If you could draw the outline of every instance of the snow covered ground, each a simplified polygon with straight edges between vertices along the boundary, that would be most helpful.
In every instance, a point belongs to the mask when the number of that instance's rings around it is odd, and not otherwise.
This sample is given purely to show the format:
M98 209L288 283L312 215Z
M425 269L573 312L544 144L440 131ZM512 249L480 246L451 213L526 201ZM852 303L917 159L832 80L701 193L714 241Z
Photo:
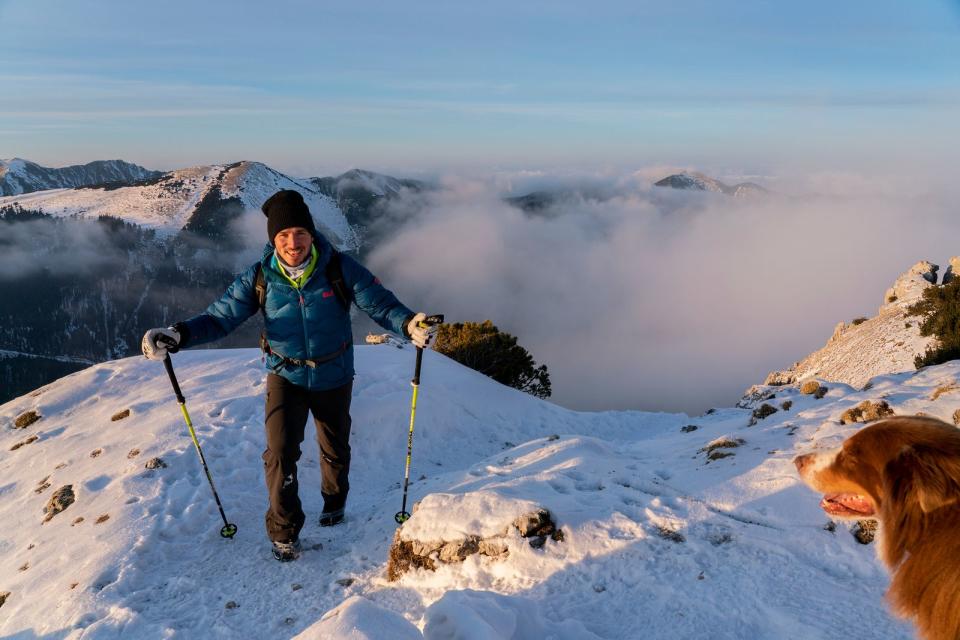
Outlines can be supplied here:
M871 546L860 545L841 522L832 533L815 495L799 483L790 460L797 452L835 444L857 427L837 423L841 411L865 399L885 398L898 414L923 412L949 420L960 404L957 363L875 379L867 392L836 384L820 401L784 386L767 402L779 411L749 427L751 409L721 409L702 417L638 412L577 413L516 392L429 351L426 355L416 424L410 494L417 501L430 497L403 529L429 536L465 529L503 529L513 516L496 505L535 504L549 509L565 537L534 550L518 533L506 536L507 558L468 557L464 563L410 572L390 583L384 572L401 498L414 350L389 346L357 347L351 492L346 524L323 530L315 523L321 506L317 447L308 429L299 481L309 521L302 534L306 550L298 561L281 565L271 558L263 527L266 500L261 471L264 374L255 350L192 351L174 355L175 367L227 515L240 529L233 541L218 537L221 521L161 364L138 357L95 365L0 407L0 594L9 593L0 609L0 636L20 638L516 638L910 638L910 627L889 617L882 600L888 579ZM45 524L43 508L55 490L70 484L77 499ZM721 450L734 455L708 461L704 448L723 437L741 445ZM13 429L14 419L32 409L43 417L23 429ZM149 470L144 463L159 456L167 466Z

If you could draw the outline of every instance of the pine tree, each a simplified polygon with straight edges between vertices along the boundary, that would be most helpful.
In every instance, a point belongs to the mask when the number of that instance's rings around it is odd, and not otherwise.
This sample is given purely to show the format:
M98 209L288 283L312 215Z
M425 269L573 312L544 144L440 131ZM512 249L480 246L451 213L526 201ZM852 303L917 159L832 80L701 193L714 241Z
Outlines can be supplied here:
M435 350L499 382L540 398L548 398L551 394L551 385L547 365L538 366L529 352L517 343L517 338L508 333L501 332L489 319L481 323L470 322L441 325L436 340Z
M925 366L939 364L956 359L960 359L960 278L955 278L946 285L929 287L925 289L920 300L908 308L907 315L921 316L920 331L922 336L932 336L936 339L932 346L928 347L925 353L917 355L914 362L917 369Z

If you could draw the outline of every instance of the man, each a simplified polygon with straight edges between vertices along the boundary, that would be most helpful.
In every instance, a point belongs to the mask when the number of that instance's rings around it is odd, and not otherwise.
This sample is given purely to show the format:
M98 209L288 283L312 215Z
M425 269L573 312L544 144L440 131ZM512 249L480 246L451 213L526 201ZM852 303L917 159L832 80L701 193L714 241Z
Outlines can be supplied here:
M308 411L314 418L321 455L323 510L318 524L328 527L342 522L349 486L350 445L350 404L354 371L349 302L339 298L347 296L382 327L410 338L417 347L428 347L437 328L423 323L427 315L410 311L364 267L347 255L339 254L315 228L311 214L299 191L281 190L269 198L261 208L268 221L268 242L261 260L239 275L221 298L210 305L204 313L168 328L151 329L143 336L143 355L156 361L181 348L213 342L232 331L262 308L266 329L261 341L268 368L265 416L266 446L263 457L270 506L264 519L275 557L282 562L295 559L300 553L299 533L306 520L298 494L297 467ZM265 296L258 289L258 273L265 288Z

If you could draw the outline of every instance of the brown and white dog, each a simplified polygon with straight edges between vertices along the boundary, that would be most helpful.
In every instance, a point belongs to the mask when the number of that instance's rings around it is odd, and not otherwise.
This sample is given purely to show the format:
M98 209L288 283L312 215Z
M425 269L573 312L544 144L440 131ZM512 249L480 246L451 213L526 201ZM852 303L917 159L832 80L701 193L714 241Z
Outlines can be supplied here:
M896 615L915 621L921 637L930 640L960 640L960 429L938 420L924 417L895 417L870 424L845 440L840 448L801 455L793 460L801 477L812 489L825 494L820 506L832 517L854 519L876 518L880 521L879 556L892 572L892 579L887 598Z

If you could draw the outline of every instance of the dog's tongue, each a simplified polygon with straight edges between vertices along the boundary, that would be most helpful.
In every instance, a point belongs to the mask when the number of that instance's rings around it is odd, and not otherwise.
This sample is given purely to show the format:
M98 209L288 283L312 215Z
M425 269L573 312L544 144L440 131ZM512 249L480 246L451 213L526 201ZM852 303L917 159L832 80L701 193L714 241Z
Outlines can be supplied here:
M841 516L845 515L864 516L869 516L874 514L874 509L872 504L865 496L857 494L841 493L825 495L820 504L821 508L830 515L836 515Z

